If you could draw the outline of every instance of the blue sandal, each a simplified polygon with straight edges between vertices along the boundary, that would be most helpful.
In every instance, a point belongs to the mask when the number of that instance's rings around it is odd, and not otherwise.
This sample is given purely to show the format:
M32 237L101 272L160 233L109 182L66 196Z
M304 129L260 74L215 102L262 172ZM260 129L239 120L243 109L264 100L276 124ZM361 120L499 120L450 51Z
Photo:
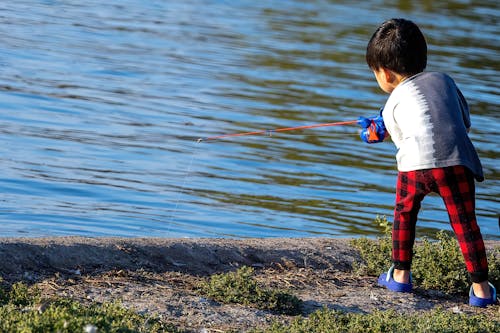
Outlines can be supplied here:
M400 283L394 280L393 277L394 265L392 265L388 271L387 273L383 273L379 276L378 283L381 286L383 286L392 291L399 292L411 292L412 290L412 283L411 272L410 274L410 278L409 283Z
M469 305L483 308L496 303L497 300L496 291L495 287L490 283L488 283L490 287L491 297L488 299L482 298L475 296L473 290L473 289L471 285L469 296Z

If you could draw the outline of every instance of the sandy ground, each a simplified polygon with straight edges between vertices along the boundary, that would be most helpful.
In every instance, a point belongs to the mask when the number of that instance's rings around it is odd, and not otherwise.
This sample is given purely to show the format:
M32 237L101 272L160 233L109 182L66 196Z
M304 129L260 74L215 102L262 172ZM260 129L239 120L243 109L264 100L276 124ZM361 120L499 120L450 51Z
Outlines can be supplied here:
M125 305L142 313L157 314L183 328L193 332L222 332L232 329L243 332L249 328L267 325L275 320L287 321L293 318L238 305L224 305L205 298L196 290L196 286L211 274L230 271L245 265L254 267L258 281L264 286L282 289L304 300L303 316L323 307L352 312L367 313L376 310L392 309L409 312L426 311L439 307L455 312L473 313L479 311L487 312L493 317L500 318L500 306L496 305L485 310L478 310L467 305L467 297L417 288L410 294L393 293L376 285L376 277L354 275L351 271L352 263L359 260L358 252L349 245L348 239L307 238L277 239L186 239L58 237L54 238L0 238L0 274L6 283L21 281L39 286L44 296L55 295L74 298L83 302L99 302L119 300ZM500 242L488 242L487 247L500 246Z

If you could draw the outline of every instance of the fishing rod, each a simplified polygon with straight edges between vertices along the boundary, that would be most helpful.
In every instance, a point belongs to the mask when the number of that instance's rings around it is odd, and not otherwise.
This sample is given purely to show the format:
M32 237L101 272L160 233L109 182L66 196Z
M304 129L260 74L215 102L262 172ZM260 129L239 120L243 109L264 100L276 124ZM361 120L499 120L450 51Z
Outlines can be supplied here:
M359 120L351 120L347 121L328 123L316 124L299 126L293 127L279 128L268 130L261 130L248 132L227 134L208 137L198 139L197 142L209 141L213 141L226 138L243 136L256 135L260 135L265 134L270 136L274 133L289 131L305 129L309 129L323 127L337 126L353 124L357 124Z

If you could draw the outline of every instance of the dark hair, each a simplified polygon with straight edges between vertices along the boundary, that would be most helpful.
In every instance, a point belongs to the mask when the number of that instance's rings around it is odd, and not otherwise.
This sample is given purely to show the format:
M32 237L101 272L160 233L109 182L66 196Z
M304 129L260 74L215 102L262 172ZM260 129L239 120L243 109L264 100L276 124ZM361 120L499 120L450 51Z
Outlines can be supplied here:
M398 18L393 18L382 23L375 32L368 43L366 53L366 60L369 67L375 71L383 67L402 75L413 75L421 72L425 69L427 62L427 45L424 36L416 24L409 20Z

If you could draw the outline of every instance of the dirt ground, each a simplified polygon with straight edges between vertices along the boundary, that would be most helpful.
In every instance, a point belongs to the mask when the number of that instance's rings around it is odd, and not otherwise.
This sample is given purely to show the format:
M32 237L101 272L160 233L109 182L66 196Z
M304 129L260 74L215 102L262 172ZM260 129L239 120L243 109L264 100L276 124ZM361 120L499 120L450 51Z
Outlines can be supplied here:
M21 281L38 285L45 297L55 295L74 298L83 302L100 302L117 300L141 313L156 314L187 330L194 332L224 332L231 329L243 332L250 328L268 325L274 320L288 321L294 318L239 305L220 304L204 297L196 290L196 286L211 274L230 271L242 266L251 266L255 268L257 280L264 286L282 289L304 300L304 316L323 307L351 312L368 313L377 310L392 309L409 312L425 311L440 307L458 313L488 312L493 317L500 318L500 306L496 305L487 309L476 309L467 305L467 297L416 288L412 294L401 294L388 291L376 285L376 277L354 275L351 271L353 262L360 260L357 251L350 246L348 239L306 238L278 239L195 239L107 238L57 237L53 238L0 238L0 275L6 283ZM488 242L487 247L499 246L500 242Z

